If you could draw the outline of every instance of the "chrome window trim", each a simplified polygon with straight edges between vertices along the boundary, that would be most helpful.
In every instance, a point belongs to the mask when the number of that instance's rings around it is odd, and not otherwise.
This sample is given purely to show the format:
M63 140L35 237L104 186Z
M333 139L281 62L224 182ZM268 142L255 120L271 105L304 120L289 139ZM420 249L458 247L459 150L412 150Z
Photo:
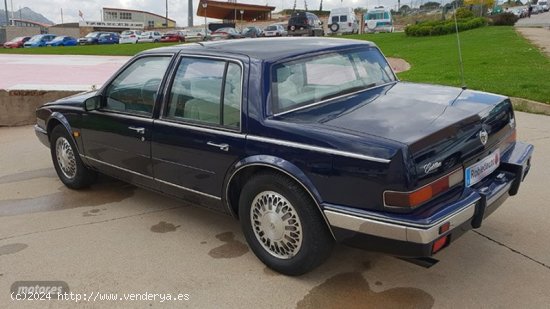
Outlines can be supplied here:
M157 119L153 122L174 127L178 128L198 131L206 133L216 134L223 135L235 138L239 138L243 139L246 138L246 135L242 133L238 133L231 131L226 131L219 128L214 129L209 127L195 126L179 122L174 121L170 121L166 119Z
M322 147L305 144L294 142L252 135L247 135L248 140L268 143L306 150L341 156L358 159L382 163L389 163L391 160L361 154Z
M104 109L99 109L101 110L94 110L87 112L90 114L109 116L120 118L124 118L134 120L145 121L148 123L153 123L154 120L151 115L145 116L147 115L139 116L135 114L125 113L117 111Z
M131 170L114 165L103 161L86 156L82 154L79 154L82 158L106 165L110 167L118 169L144 178L165 184L197 194L221 201L221 198L219 197L202 192L198 191L182 186L172 183L161 180L153 177L136 172Z
M180 53L176 62L168 77L168 83L163 94L163 101L158 118L159 120L163 120L167 122L182 124L191 126L198 125L219 130L222 130L241 133L242 131L243 120L244 90L244 81L245 69L244 64L241 60L233 58L220 56L198 55L184 53ZM166 118L165 113L168 103L169 105L171 90L175 79L175 75L183 58L198 58L210 60L214 60L234 63L239 65L241 69L241 82L240 86L241 90L240 107L240 113L239 128L232 128L228 126L213 126L206 122L195 122L182 119ZM222 104L225 102L219 102ZM225 75L223 77L225 80Z
M329 101L335 100L360 93L369 90L378 89L376 88L384 87L388 85L393 84L398 82L398 80L395 80L390 82L379 85L373 87L367 88L353 92L344 94L339 96L330 98L331 99L326 99L321 101L315 102L286 111L274 114L273 113L273 117L283 116L283 115L304 109L308 108L325 103Z
M283 173L301 185L304 190L308 193L313 201L317 207L327 226L327 227L334 239L336 238L332 230L331 225L328 220L320 204L318 203L313 194L301 181L283 169L279 168L279 167L263 163L251 163L238 168L233 172L229 178L225 189L225 193L226 205L230 214L231 214L235 217L237 217L233 211L229 202L229 188L234 176L240 171L246 168L256 166L261 166L271 168Z

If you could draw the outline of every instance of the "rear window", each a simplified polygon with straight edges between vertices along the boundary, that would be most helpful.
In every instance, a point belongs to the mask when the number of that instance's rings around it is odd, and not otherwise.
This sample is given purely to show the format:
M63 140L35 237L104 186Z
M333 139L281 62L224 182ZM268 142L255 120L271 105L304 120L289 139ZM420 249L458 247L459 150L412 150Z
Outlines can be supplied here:
M347 22L347 16L346 15L342 15L341 17L340 15L340 22Z
M374 20L389 19L389 13L387 12L372 12L367 14L367 20Z
M378 49L371 47L325 54L319 56L301 59L275 65L272 71L272 87L273 99L272 112L276 114L339 96L367 89L379 85L394 81L395 77L384 57Z
M338 23L339 21L339 16L334 16L331 18L331 22L334 23Z
M269 26L265 29L268 31L276 31L277 29L277 27L275 26Z

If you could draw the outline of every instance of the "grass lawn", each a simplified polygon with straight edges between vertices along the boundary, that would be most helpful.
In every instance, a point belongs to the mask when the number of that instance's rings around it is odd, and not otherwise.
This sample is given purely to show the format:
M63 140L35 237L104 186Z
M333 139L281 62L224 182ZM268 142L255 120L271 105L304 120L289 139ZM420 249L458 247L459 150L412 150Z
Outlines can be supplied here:
M550 103L550 59L528 42L511 27L485 27L477 29L460 32L466 84L468 88L529 99L541 102ZM456 35L449 35L430 37L408 37L403 33L354 35L353 38L373 41L379 46L386 56L403 58L411 64L411 70L399 74L400 79L408 81L433 83L456 86L461 86L461 81L459 71Z
M173 45L180 43L140 43L138 44L125 44L103 45L88 45L82 46L60 47L23 48L15 49L8 49L0 48L0 53L31 54L56 54L79 55L105 55L128 56L132 56L140 52L148 49Z

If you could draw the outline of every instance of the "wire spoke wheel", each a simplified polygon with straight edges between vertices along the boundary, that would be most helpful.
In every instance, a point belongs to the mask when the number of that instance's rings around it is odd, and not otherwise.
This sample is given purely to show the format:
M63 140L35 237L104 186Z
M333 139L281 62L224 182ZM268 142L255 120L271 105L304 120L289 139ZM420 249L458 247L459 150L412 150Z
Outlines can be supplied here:
M69 179L73 179L76 175L77 171L76 159L72 148L68 140L64 137L59 137L56 141L55 148L56 146L56 154L57 162L64 176Z
M282 259L289 259L295 256L300 250L303 238L302 225L295 208L283 195L272 191L262 191L253 199L250 211L250 218L255 236L265 250L275 257Z

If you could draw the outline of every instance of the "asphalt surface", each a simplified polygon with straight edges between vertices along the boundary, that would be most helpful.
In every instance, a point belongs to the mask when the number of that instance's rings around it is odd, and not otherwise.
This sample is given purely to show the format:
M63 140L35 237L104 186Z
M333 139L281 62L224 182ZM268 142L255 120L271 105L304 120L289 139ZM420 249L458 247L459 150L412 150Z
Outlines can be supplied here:
M550 150L550 123L547 116L517 113L518 138L536 145L532 170L517 196L511 198L476 231L470 231L438 255L439 263L427 269L390 256L358 250L339 245L327 263L309 274L296 278L282 276L266 268L247 247L237 222L230 218L104 177L88 191L67 190L56 177L48 150L36 140L31 126L0 129L0 308L145 307L236 308L391 308L473 308L477 307L548 308L550 303L550 212L548 206L548 190ZM74 294L117 293L119 298L130 293L157 293L188 294L188 301L133 300L101 301L68 300L16 301L10 299L10 286L16 281L46 281L63 280Z
M523 18L518 20L515 25L517 27L544 27L548 28L550 25L550 12L543 12L545 13L533 14L532 14L530 18Z

